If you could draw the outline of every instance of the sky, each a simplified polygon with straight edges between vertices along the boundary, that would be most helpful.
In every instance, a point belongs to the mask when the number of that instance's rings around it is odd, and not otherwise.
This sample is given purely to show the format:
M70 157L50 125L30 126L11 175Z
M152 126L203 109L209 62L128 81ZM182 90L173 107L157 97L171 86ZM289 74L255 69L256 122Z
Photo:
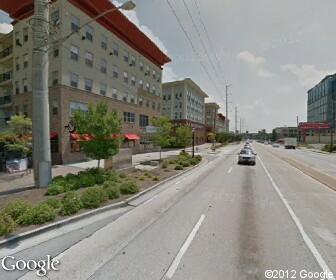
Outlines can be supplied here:
M221 105L220 111L225 114L225 85L230 84L228 97L230 128L234 131L234 108L237 107L238 113L237 123L239 128L240 119L244 119L242 130L253 132L263 129L270 131L277 126L296 126L296 116L301 121L306 121L306 92L325 76L336 72L336 38L334 28L336 20L332 12L336 10L336 1L332 0L255 0L251 1L241 0L136 0L137 8L133 11L124 13L171 58L172 62L164 67L163 81L171 81L177 79L192 78L210 97L209 101L215 101ZM9 18L0 12L0 31L10 31ZM188 35L184 34L168 3L170 3ZM193 48L187 38L191 40Z

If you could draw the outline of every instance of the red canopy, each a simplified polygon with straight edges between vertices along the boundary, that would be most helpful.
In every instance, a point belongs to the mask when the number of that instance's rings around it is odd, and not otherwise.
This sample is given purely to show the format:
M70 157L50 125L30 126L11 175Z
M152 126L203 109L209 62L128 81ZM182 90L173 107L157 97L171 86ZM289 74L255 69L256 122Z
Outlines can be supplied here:
M50 132L50 140L57 140L58 138L58 133L56 132Z
M139 136L136 134L126 134L124 135L126 139L131 140L140 140L140 136Z

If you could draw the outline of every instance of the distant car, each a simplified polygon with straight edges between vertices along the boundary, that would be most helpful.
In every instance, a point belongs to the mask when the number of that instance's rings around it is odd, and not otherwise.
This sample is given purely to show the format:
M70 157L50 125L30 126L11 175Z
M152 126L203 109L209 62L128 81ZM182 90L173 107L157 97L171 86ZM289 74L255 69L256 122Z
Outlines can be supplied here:
M277 143L273 143L272 147L273 146L275 148L279 148L281 146Z
M267 145L268 145L268 141L264 141L264 144Z
M238 164L246 164L255 165L256 163L256 153L255 153L250 149L242 149L238 155Z

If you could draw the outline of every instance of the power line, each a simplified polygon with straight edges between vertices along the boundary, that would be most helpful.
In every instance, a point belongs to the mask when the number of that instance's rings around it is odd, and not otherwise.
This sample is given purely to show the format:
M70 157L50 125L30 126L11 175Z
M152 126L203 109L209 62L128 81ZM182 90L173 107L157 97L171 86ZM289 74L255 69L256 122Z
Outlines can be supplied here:
M219 69L221 73L224 73L223 69L220 63L220 61L215 51L214 45L207 29L202 16L199 5L198 6L197 0L193 0L194 3L199 16L199 19L203 28L204 32L205 33L208 40L213 53L217 61L217 64ZM223 74L223 79L225 82L224 76Z
M179 25L185 36L190 44L192 48L192 49L199 59L199 61L204 71L207 75L212 83L216 91L220 92L217 87L212 77L209 73L207 69L201 59L201 57L193 43L190 37L186 31L183 25L174 8L171 4L169 0L166 0L167 3L176 19Z
M199 29L197 26L193 16L185 0L183 0L184 7L185 7L190 18L198 36L200 40L200 41L205 53L209 60L209 62L213 69L215 74L216 74L220 81L221 78L217 71L217 70L210 56L208 51L201 34Z

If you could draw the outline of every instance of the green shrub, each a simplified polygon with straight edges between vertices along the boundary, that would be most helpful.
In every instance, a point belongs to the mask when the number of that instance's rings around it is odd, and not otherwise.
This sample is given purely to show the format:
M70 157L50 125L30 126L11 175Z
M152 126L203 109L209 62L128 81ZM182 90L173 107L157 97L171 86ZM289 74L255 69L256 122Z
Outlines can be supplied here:
M164 160L161 165L161 166L163 169L168 168L169 163L167 162L169 161Z
M26 201L19 199L15 199L17 200L10 201L5 207L3 212L10 216L15 222L21 215L22 215L32 207L30 203Z
M114 171L106 172L105 175L106 180L111 181L119 182L120 181L119 176L117 172L113 170Z
M140 181L144 181L146 178L144 176L140 176L139 179Z
M60 211L62 215L71 215L77 213L82 207L82 202L79 196L79 195L74 192L70 192L66 193L62 200L62 206L61 211Z
M176 162L176 160L171 159L170 161L169 159L169 164L175 164Z
M122 173L119 174L119 176L120 178L125 179L127 176L127 174L122 172Z
M199 163L202 159L202 156L201 155L197 155L193 158L197 158L196 159Z
M120 191L118 187L114 186L110 186L104 189L104 190L107 195L109 199L116 199L120 197Z
M178 163L184 167L189 167L190 165L189 161L185 160L181 161L178 161L180 162Z
M61 184L65 182L66 180L66 178L61 175L57 176L52 179L52 183L57 183Z
M102 186L103 186L103 188L113 187L117 187L119 186L119 182L114 181L110 181L109 179L109 181L105 181Z
M179 156L186 157L190 156L189 153L188 153L185 151L181 151L179 154Z
M133 182L125 182L120 185L120 192L123 194L133 194L139 192L139 189L137 185Z
M81 199L84 208L96 208L100 206L100 204L108 199L107 195L104 190L103 188L98 187L95 187L87 189L83 194L82 193Z
M161 179L157 176L154 176L153 179L153 181L159 181Z
M90 174L83 173L79 175L79 178L80 186L84 188L94 186L96 183L96 179L94 175Z
M177 170L183 170L183 166L182 166L178 164L179 165L176 165L174 169Z
M55 183L56 184L51 184L48 188L46 194L47 195L52 196L60 194L64 192L65 192L65 188L61 185L59 185Z
M190 160L190 164L194 166L195 165L197 165L199 161L195 158L193 158Z
M51 198L47 200L46 203L48 205L54 209L56 209L56 210L60 208L61 208L62 204L60 200L53 198Z
M54 220L56 216L55 210L47 204L45 203L40 203L24 213L24 214L19 217L17 222L22 225L43 224Z
M16 223L14 221L11 216L4 212L0 212L0 236L6 236L10 234L14 231L16 227Z

